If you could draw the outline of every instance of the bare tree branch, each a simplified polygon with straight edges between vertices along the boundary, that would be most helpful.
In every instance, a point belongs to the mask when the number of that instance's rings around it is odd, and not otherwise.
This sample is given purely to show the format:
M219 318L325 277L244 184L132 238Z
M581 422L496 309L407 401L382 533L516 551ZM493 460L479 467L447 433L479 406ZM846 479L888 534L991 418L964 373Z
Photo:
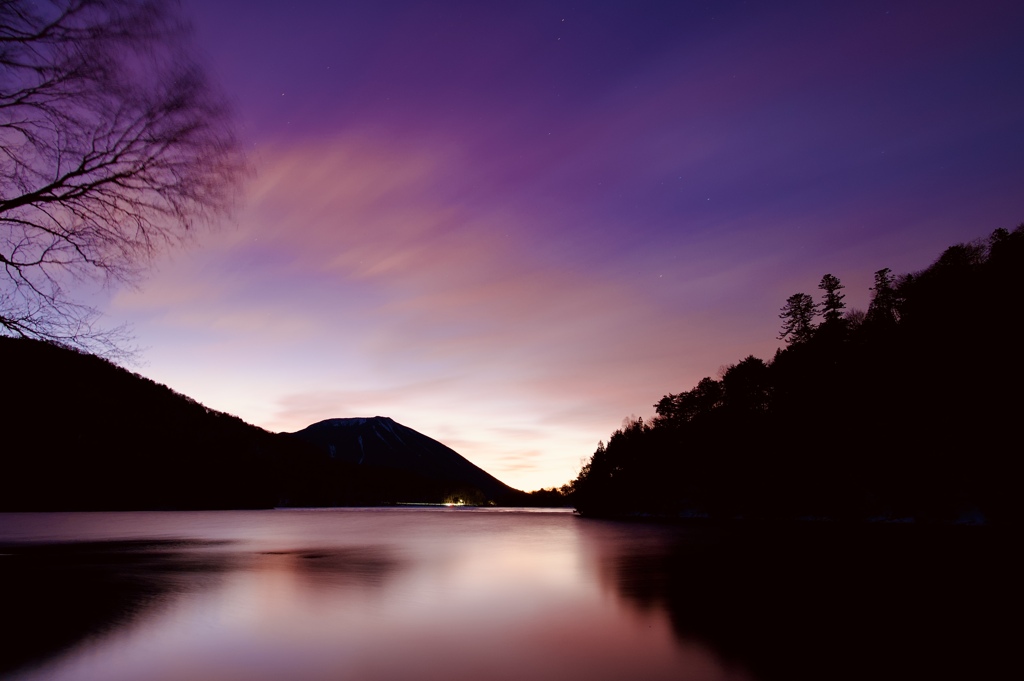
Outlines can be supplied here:
M158 251L185 241L195 228L228 213L247 169L226 106L185 50L187 29L167 2L123 0L0 0L0 333L45 339L110 356L123 346L123 330L105 330L98 325L98 311L69 297L72 287L88 280L108 284L136 282Z

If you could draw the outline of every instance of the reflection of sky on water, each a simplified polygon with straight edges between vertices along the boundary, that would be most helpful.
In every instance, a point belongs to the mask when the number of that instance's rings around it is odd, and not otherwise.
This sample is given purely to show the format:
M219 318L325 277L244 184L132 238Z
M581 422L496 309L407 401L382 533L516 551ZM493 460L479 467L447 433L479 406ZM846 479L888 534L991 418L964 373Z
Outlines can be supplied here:
M22 523L3 523L0 541L43 539L123 540L147 536L232 542L196 545L189 551L222 557L223 571L185 573L168 563L161 578L174 579L176 596L107 634L86 641L57 658L13 677L21 681L131 681L319 679L733 679L703 647L679 641L663 608L635 608L619 597L603 577L600 562L638 542L657 541L657 533L582 521L565 513L525 513L391 509L233 513L101 514L21 516Z

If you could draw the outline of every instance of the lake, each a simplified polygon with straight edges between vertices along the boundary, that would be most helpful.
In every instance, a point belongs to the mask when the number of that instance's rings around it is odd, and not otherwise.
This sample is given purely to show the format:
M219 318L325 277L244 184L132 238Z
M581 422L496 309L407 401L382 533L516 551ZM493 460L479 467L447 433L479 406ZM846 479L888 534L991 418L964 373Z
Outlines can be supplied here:
M983 528L928 530L900 526L849 530L819 524L799 528L670 526L582 519L567 511L451 508L384 508L198 512L0 514L0 593L7 633L0 658L0 678L22 681L423 680L514 680L691 679L696 680L984 678L1017 669L1017 635L1001 625L1001 616L1020 617L1019 561L1007 543Z

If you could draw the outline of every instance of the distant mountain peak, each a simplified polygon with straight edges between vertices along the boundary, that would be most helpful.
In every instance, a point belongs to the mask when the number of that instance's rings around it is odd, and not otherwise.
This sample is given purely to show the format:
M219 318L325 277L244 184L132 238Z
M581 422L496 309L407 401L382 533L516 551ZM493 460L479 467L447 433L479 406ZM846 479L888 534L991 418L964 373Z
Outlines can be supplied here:
M459 487L473 488L480 491L486 499L493 500L505 498L517 492L478 467L447 446L415 430L384 416L325 419L291 435L323 448L333 460L368 469L387 469L416 475L423 478Z
M389 423L392 424L396 423L390 417L380 416L366 417L333 418L324 420L312 425L311 427L325 426L338 427L344 427L364 425L369 422Z

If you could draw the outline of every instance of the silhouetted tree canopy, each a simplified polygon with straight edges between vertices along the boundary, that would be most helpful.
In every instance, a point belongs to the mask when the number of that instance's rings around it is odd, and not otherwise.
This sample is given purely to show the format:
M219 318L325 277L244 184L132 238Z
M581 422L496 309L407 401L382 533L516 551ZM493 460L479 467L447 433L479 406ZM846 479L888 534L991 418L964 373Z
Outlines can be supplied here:
M751 355L734 365L728 367L722 377L722 384L724 388L725 398L724 404L732 409L747 412L765 412L770 404L771 390L771 384L769 367L764 361Z
M699 416L710 413L713 409L722 403L724 394L722 384L707 376L691 391L666 396L654 406L661 421L669 423L679 423L691 421Z
M874 286L870 289L873 293L867 312L866 321L882 327L891 327L899 320L898 297L895 280L889 268L884 268L875 272L874 277Z
M814 318L817 313L817 306L812 297L805 293L796 293L789 297L780 312L779 317L784 321L778 339L792 343L801 343L809 340L815 330Z
M847 306L842 302L846 296L838 292L845 287L838 278L831 274L825 274L817 287L823 291L823 299L820 308L823 319L825 324L834 324L838 322L842 319L843 314L842 310Z
M158 249L181 242L195 225L210 221L229 209L246 167L225 106L187 50L188 32L170 2L123 0L5 0L0 3L0 329L0 334L50 340L74 347L110 354L119 351L118 334L97 326L98 311L71 295L72 286L85 280L106 284L136 281Z
M875 273L869 312L843 311L839 278L826 274L821 281L823 324L814 325L815 303L806 293L789 297L783 310L785 346L768 362L752 356L726 368L718 381L705 377L692 390L667 395L656 403L653 423L629 422L602 444L572 484L573 503L581 513L595 515L689 515L725 518L782 518L823 517L835 519L912 518L925 523L983 519L994 524L1019 524L1022 518L1016 474L1024 376L1024 333L1017 317L1024 294L1024 225L1012 230L998 229L986 240L952 246L925 270L895 277L887 267Z

